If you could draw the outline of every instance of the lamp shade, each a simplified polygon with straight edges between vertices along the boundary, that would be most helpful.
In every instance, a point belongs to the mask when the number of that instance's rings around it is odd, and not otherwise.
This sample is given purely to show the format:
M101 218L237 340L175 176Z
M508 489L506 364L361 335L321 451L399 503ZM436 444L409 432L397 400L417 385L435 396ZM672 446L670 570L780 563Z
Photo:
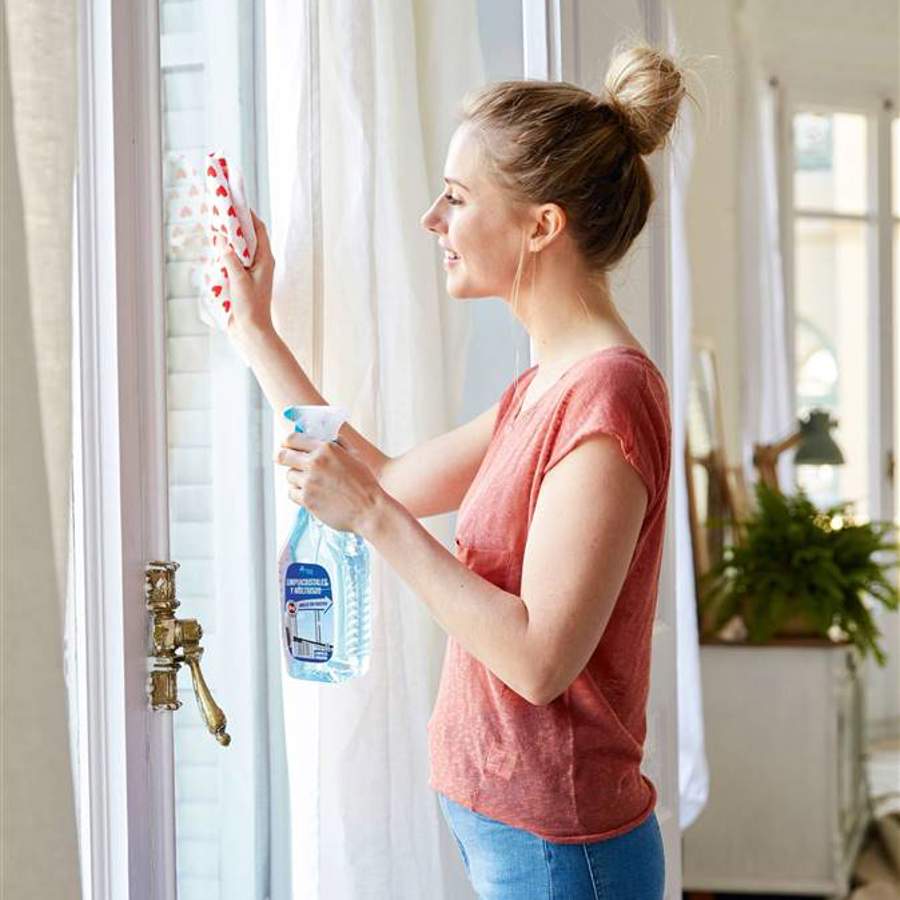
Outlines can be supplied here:
M828 412L824 410L814 409L808 415L807 419L800 419L801 439L794 460L796 465L844 465L844 458L842 452L829 433L831 428L835 426L838 422L830 420Z

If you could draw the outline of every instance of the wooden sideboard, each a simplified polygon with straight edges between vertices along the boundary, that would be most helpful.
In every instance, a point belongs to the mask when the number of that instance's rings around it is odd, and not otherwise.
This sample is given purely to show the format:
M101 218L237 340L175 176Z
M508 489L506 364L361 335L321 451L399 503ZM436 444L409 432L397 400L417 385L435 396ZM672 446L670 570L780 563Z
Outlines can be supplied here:
M796 638L759 645L717 641L701 641L700 656L705 742L710 778L709 798L706 807L682 836L683 886L687 892L742 892L820 895L843 899L847 894L850 873L868 822L864 761L865 751L863 669L858 651L848 643L836 644L820 638Z

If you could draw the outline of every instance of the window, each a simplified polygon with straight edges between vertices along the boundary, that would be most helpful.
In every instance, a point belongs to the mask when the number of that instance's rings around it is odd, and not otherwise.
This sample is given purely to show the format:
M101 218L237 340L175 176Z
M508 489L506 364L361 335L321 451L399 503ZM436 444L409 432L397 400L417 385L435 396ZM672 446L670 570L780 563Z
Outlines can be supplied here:
M878 259L880 218L890 206L889 181L878 171L882 118L871 110L829 109L811 104L794 106L791 111L791 192L789 241L793 242L792 276L796 413L802 418L813 408L825 409L837 424L830 433L844 454L843 466L798 466L797 481L819 505L852 500L856 514L869 517L878 510L885 460L879 455L878 398L879 382L872 366L880 360L878 323L885 283L890 281L891 260ZM895 175L893 209L895 221L898 213L898 189ZM898 128L894 122L894 170L896 173Z

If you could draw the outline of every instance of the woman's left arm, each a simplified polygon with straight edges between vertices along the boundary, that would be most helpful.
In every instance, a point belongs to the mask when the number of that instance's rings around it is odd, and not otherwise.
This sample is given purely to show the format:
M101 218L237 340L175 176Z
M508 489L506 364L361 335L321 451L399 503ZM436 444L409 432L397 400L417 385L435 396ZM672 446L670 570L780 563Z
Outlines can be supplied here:
M385 493L373 509L361 533L425 604L441 627L518 694L533 702L535 687L534 659L525 651L530 638L528 610L521 597L500 588L467 567L434 538L406 508Z
M544 476L529 531L524 557L520 596L501 589L468 568L435 539L411 513L384 491L364 464L341 446L292 433L275 459L289 468L290 496L332 527L355 531L369 542L427 606L441 627L521 697L536 705L548 703L558 696L584 667L600 639L622 585L636 545L649 495L642 479L622 455L615 438L602 434L583 441Z

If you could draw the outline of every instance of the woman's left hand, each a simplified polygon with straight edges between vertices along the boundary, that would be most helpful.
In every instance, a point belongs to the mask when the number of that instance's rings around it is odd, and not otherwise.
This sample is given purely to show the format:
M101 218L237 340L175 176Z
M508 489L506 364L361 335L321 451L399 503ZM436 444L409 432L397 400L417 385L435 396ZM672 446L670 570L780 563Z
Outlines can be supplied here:
M318 440L301 433L290 433L275 456L276 463L287 466L286 478L289 484L289 496L296 503L305 507L322 522L340 531L353 531L363 536L385 492L371 470L340 442Z

